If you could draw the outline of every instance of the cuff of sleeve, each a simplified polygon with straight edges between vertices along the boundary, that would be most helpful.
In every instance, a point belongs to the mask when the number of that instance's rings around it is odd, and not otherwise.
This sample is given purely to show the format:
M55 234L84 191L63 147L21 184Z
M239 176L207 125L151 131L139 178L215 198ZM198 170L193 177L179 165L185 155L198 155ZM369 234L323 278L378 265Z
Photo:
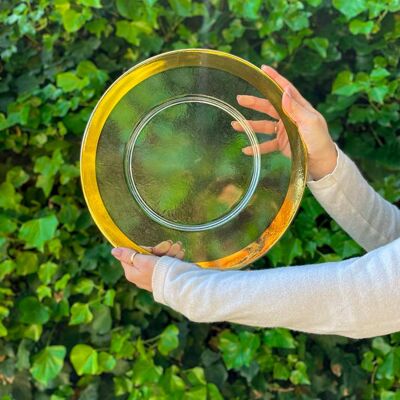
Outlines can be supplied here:
M307 186L312 190L316 190L326 188L335 185L341 178L346 172L346 166L348 162L348 158L337 145L335 142L335 146L337 151L337 160L336 165L333 171L322 178L316 181L313 180L307 181Z
M168 275L169 269L177 259L172 257L167 256L163 256L158 259L155 265L153 272L152 279L152 287L153 297L155 301L163 304L167 305L164 294L164 287L167 275Z

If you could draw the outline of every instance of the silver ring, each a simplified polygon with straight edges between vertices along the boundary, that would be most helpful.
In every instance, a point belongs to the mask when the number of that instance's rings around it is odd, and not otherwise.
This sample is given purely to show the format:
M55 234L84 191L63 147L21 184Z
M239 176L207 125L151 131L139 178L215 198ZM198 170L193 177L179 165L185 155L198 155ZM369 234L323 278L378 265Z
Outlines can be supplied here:
M134 260L135 256L139 253L137 252L135 252L131 254L130 259L130 263L133 267L134 265Z

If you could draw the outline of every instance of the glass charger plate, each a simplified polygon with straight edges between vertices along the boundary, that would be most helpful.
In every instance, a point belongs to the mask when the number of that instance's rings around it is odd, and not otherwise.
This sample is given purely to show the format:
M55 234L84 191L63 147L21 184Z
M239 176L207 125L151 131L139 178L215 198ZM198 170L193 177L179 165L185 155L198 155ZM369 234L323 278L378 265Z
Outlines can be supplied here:
M254 65L238 57L219 51L199 49L187 49L165 53L151 58L133 67L113 83L99 101L90 118L84 135L81 152L81 177L84 195L94 221L113 246L129 247L144 253L148 253L142 246L152 246L164 240L181 241L186 251L185 260L196 263L203 267L226 269L246 266L266 253L287 229L299 206L305 187L307 163L305 146L294 123L281 108L282 90L279 85ZM269 119L267 115L239 106L236 99L236 95L251 95L268 99L278 112L288 134L292 155L291 160L278 152L260 155L258 144L272 138L254 132L247 120ZM243 132L234 131L230 123L236 120L243 126ZM253 150L253 156L244 155L241 149L249 145Z

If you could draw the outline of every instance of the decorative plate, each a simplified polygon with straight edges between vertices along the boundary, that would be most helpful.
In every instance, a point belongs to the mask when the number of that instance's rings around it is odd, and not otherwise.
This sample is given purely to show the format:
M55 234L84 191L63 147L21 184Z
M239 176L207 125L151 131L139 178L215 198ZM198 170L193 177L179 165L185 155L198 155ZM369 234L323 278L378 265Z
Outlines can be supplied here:
M200 49L187 49L164 53L139 63L116 80L99 100L86 127L81 150L81 177L84 195L94 221L112 245L132 248L143 253L148 253L142 246L151 246L165 240L181 241L186 251L185 260L196 263L203 267L224 269L244 267L265 254L283 234L291 222L299 206L305 187L307 166L306 149L295 124L282 110L281 103L283 92L279 85L257 67L238 57L219 51ZM267 115L238 105L236 95L251 95L270 100L286 128L292 155L290 159L278 152L260 154L258 144L274 136L255 133L248 121L272 119ZM242 132L235 131L230 124L235 120L242 125ZM243 154L242 149L250 145L253 155Z

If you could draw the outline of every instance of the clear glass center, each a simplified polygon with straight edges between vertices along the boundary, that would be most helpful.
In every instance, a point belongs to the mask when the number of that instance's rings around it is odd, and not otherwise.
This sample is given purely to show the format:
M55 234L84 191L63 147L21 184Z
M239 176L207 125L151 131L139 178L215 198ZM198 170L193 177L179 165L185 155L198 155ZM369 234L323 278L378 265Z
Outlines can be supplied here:
M257 186L260 174L260 157L257 138L242 114L225 102L214 97L203 95L185 95L174 98L155 107L143 117L133 131L126 146L124 161L125 177L130 191L142 209L149 217L163 226L177 230L192 232L208 230L223 225L239 214L244 209L251 199ZM234 119L242 125L244 133L238 133L229 127ZM252 146L254 156L245 156L241 150L247 146Z

